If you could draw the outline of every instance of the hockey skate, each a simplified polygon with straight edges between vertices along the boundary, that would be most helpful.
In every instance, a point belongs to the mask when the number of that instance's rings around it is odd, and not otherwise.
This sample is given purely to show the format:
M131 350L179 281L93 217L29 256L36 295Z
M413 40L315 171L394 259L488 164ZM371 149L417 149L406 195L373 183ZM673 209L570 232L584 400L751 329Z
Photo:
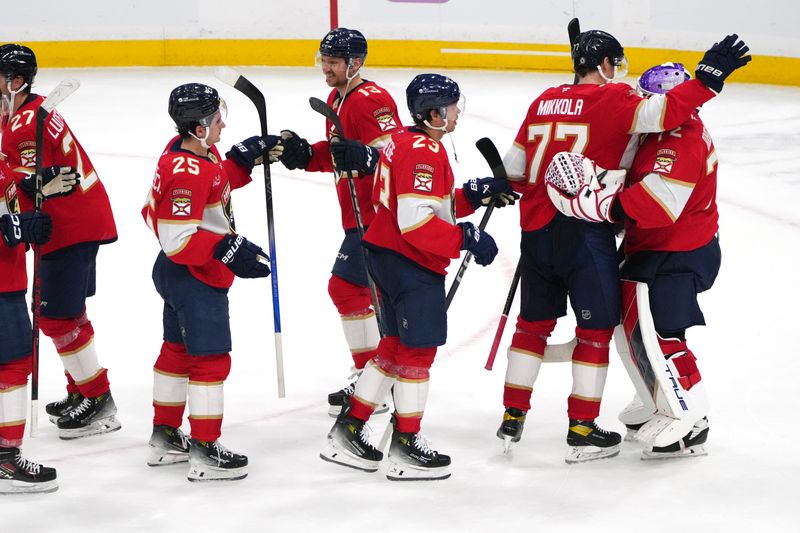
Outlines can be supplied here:
M692 429L688 434L678 441L667 446L659 447L654 447L644 450L641 457L642 460L647 460L706 456L707 452L704 445L707 439L709 431L708 419L705 417L695 423Z
M627 430L624 439L627 442L633 442L637 440L636 435L639 429L655 415L655 410L645 405L636 393L630 403L619 413L618 418L625 425Z
M59 437L64 440L68 440L112 432L120 429L121 425L115 416L118 411L110 391L93 398L84 397L80 404L56 421L59 429Z
M45 409L51 423L56 424L59 418L60 418L76 407L83 401L84 397L79 391L74 393L68 393L67 396L57 401L46 404Z
M233 452L221 445L218 440L213 442L208 442L190 439L189 462L190 467L187 480L194 482L239 480L247 477L248 458L244 455Z
M366 422L349 416L349 406L338 417L328 435L326 448L320 453L320 457L326 461L368 472L377 472L379 462L383 459L383 453L369 443L369 431Z
M567 439L567 443L570 448L565 460L569 464L580 463L605 458L610 458L619 454L619 445L622 437L617 433L607 431L597 426L593 420L582 420L570 419Z
M335 419L341 411L343 406L348 404L350 398L354 393L356 381L360 375L360 370L350 376L352 380L348 385L339 390L328 395L328 399L329 409L328 414ZM390 408L387 401L383 401L374 410L373 414L383 414L389 411Z
M387 473L387 479L395 481L414 480L437 480L449 478L451 474L449 470L451 460L448 455L441 454L431 448L430 444L424 436L418 433L402 433L395 430L393 434L388 456L389 460L389 467Z
M512 443L516 443L520 441L524 426L526 414L523 410L510 407L505 410L502 422L496 434L498 438L503 439L504 453L508 453Z
M0 447L0 494L42 493L53 492L58 489L56 470L50 467L46 467L23 458L19 449Z
M187 462L189 459L189 440L179 428L175 428L167 425L155 425L149 443L150 453L147 463L150 466L159 466Z

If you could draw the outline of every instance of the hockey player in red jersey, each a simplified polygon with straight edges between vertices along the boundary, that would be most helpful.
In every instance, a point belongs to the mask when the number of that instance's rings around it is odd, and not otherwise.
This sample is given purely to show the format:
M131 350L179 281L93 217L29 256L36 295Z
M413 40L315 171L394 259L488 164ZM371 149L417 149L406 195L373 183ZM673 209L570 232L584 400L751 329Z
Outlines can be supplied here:
M369 359L375 355L380 336L369 288L346 171L352 171L362 224L366 230L375 217L371 199L374 177L380 149L400 124L396 104L388 92L374 82L362 79L361 70L367 55L367 42L360 31L336 27L321 40L318 57L326 82L332 89L326 101L339 114L346 142L338 138L331 122L326 120L325 139L312 145L289 130L282 131L284 151L282 161L288 169L301 169L311 172L336 172L336 189L341 211L341 222L345 234L329 279L328 292L339 314L356 373L360 373ZM353 382L328 396L329 414L335 417L352 393ZM388 411L388 406L382 405L380 412Z
M280 150L277 136L251 137L233 146L223 161L215 146L225 125L223 120L226 109L216 90L203 84L191 83L174 88L169 97L168 111L179 133L169 141L159 160L152 186L141 214L159 241L161 249L153 268L153 282L164 301L163 318L163 344L154 368L153 404L155 413L148 465L155 466L189 461L188 480L195 481L242 479L247 475L248 457L228 450L219 441L223 415L223 385L231 366L231 340L227 292L236 276L251 279L270 275L268 256L262 249L235 232L231 191L249 183L253 166L276 160ZM191 439L187 439L180 429L188 396Z
M428 390L429 374L438 346L445 344L447 329L446 302L444 286L446 266L464 250L471 252L479 265L489 265L493 260L498 250L492 237L468 222L456 224L455 219L473 213L475 209L492 201L501 206L513 201L511 186L504 180L485 178L473 180L460 189L454 188L454 176L441 138L453 131L463 110L463 98L457 84L449 78L436 74L420 74L407 87L407 101L416 126L394 133L381 154L373 196L377 214L364 239L369 255L369 267L380 293L381 323L385 336L381 340L375 357L370 360L357 382L352 396L328 435L328 446L320 455L324 460L366 471L375 471L384 455L369 443L365 424L390 387L394 386L395 413L387 476L391 480L420 479L443 479L449 476L450 457L433 450L420 431Z
M643 136L628 175L625 190L597 193L609 197L607 219L625 222L624 246L625 260L621 269L621 278L648 284L650 310L658 338L657 342L665 358L671 360L678 371L682 390L705 394L694 354L687 346L686 329L695 325L705 325L705 320L697 301L697 294L712 287L720 267L721 253L717 237L718 217L716 202L717 172L717 154L711 137L697 113L692 113L684 123L668 131ZM708 433L708 419L700 412L692 430L676 442L662 446L648 446L642 454L645 460L706 454L704 446ZM691 78L680 63L667 63L650 68L639 78L638 91L648 97L665 94ZM619 415L632 435L656 413L637 398ZM567 215L580 216L580 211L565 210ZM703 71L698 70L697 78L703 79Z
M571 52L578 83L550 88L534 100L505 159L508 174L523 195L520 205L522 233L521 256L521 311L509 351L504 393L505 414L497 435L508 443L519 441L546 344L558 318L566 314L567 295L575 315L577 344L572 356L573 385L567 408L569 421L567 462L575 463L617 455L621 435L603 430L596 425L607 371L610 339L620 317L620 292L613 224L595 224L559 213L550 201L542 176L555 154L564 150L585 155L604 168L630 168L638 139L633 134L671 130L687 120L697 107L715 96L716 84L705 79L688 81L666 94L644 99L625 83L610 83L628 68L622 47L614 37L605 32L594 30L581 33ZM741 50L726 40L720 52L736 58ZM723 78L742 64L736 63L717 71ZM599 197L593 211L608 210L609 204Z
M47 404L46 409L51 421L57 424L61 439L71 439L114 431L120 428L106 370L100 365L94 342L94 331L86 311L86 299L95 294L96 256L100 245L111 243L117 239L115 224L107 194L88 156L62 117L55 110L45 124L42 149L42 167L64 167L69 175L79 174L80 182L75 194L49 199L42 208L54 219L53 237L41 247L40 275L41 287L40 328L52 340L64 366L67 379L67 396L62 400ZM0 45L0 90L7 111L2 120L2 142L0 149L8 157L9 165L14 171L31 172L35 166L36 141L35 132L36 114L45 98L31 92L37 70L36 57L30 48L16 44ZM21 210L29 210L33 207L34 179L29 177L18 182ZM65 176L60 172L44 176L48 186L58 187Z
M19 450L22 444L28 405L27 386L28 376L31 372L31 323L25 299L27 284L25 249L28 243L40 245L49 239L52 229L51 217L45 212L19 211L18 189L10 169L4 160L0 159L0 191L4 195L0 205L0 232L2 239L0 246L0 264L3 274L0 278L0 378L0 494L51 492L57 490L56 472L54 468L42 466L24 458Z

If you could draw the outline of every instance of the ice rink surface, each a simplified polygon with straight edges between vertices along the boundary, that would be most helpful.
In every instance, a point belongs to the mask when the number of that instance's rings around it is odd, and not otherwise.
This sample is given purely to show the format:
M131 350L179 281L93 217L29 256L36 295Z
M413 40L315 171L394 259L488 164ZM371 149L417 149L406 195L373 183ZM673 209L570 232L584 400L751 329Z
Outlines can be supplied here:
M540 373L522 441L506 456L495 433L501 418L505 358L518 303L514 307L493 373L483 367L518 257L519 227L516 207L495 212L487 228L501 248L494 265L470 266L449 312L449 337L434 363L423 431L438 449L453 456L452 477L447 481L394 483L383 472L368 474L325 463L317 457L333 420L327 416L326 394L345 384L351 362L337 314L327 295L327 279L342 236L332 176L272 168L287 398L277 399L270 281L237 280L230 292L234 346L232 373L227 381L222 443L250 458L249 477L237 482L194 484L186 481L186 464L151 469L145 463L152 420L152 367L161 343L161 303L149 275L159 246L139 215L159 156L174 130L166 111L168 93L179 84L195 80L217 86L230 108L220 150L259 131L256 110L244 96L214 79L212 68L41 70L35 91L46 95L61 78L77 77L83 86L59 108L94 163L111 199L120 237L116 244L102 247L98 260L98 294L88 304L101 364L107 367L123 430L106 436L62 442L41 409L39 438L25 438L24 453L30 459L58 468L58 493L0 498L0 530L4 533L123 531L578 531L783 531L795 522L800 432L790 409L800 371L800 353L795 337L800 296L797 261L800 238L800 89L731 83L700 112L719 152L719 202L723 266L714 288L700 298L709 327L691 329L688 336L713 401L707 457L661 462L641 462L637 446L625 442L618 458L579 465L565 465L566 400L571 388L570 364L547 364ZM460 162L453 164L458 183L490 172L473 143L488 135L505 154L532 99L547 87L571 81L571 75L446 70L461 85L468 107L453 137ZM310 95L324 99L329 91L315 68L246 68L241 71L266 93L270 131L289 128L313 142L324 136L324 120L307 106ZM268 248L262 170L254 170L254 183L234 193L237 231ZM615 417L634 391L617 356L613 352L599 424L610 430L624 430ZM62 368L50 340L42 338L40 399L45 403L63 397ZM407 124L404 89L418 70L370 70L363 74L391 91ZM561 319L554 341L568 341L575 321ZM373 417L373 442L380 438L389 416Z

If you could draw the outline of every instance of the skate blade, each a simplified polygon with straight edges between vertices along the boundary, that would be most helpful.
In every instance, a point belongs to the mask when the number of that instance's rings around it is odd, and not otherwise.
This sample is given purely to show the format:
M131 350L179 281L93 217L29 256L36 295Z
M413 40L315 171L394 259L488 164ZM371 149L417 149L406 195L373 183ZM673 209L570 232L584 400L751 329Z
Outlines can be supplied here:
M82 428L70 429L59 429L59 438L63 440L70 440L108 433L121 429L121 423L117 420L115 416L95 421L89 425Z
M606 448L602 448L594 446L577 446L571 447L565 459L566 464L574 464L587 462L602 459L616 457L619 453L619 446L615 445Z
M512 445L514 442L513 438L509 436L505 436L501 437L503 438L503 452L504 454L508 454L510 452Z
M351 453L334 445L329 442L327 448L320 453L320 458L325 461L354 469L372 473L378 470L379 462L365 459L358 457Z
M191 482L235 481L243 479L247 477L247 466L243 467L230 469L223 469L215 468L205 465L191 465L187 478Z
M661 460L679 458L699 457L709 455L704 445L701 444L673 452L654 452L651 450L647 450L643 451L640 460Z
M450 477L449 466L433 468L419 467L403 463L390 462L386 477L392 481L421 481L442 480Z
M51 493L57 491L59 487L56 480L35 483L16 480L0 480L0 494L6 495L13 494Z
M626 433L623 440L626 442L639 442L637 438L637 436L638 430L627 429Z
M57 425L57 422L60 417L61 416L49 415L48 416L48 420L53 424Z
M151 447L150 455L147 461L147 466L155 467L181 463L185 463L189 461L189 452L185 452L169 451Z

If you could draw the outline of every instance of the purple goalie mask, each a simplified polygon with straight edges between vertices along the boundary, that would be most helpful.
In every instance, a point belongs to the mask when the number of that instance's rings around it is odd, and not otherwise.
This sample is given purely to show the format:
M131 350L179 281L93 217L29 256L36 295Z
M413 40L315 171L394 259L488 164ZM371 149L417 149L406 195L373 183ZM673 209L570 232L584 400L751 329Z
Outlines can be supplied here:
M669 62L656 66L652 67L643 73L638 80L637 90L643 95L664 94L679 84L692 78L681 63L673 63Z

